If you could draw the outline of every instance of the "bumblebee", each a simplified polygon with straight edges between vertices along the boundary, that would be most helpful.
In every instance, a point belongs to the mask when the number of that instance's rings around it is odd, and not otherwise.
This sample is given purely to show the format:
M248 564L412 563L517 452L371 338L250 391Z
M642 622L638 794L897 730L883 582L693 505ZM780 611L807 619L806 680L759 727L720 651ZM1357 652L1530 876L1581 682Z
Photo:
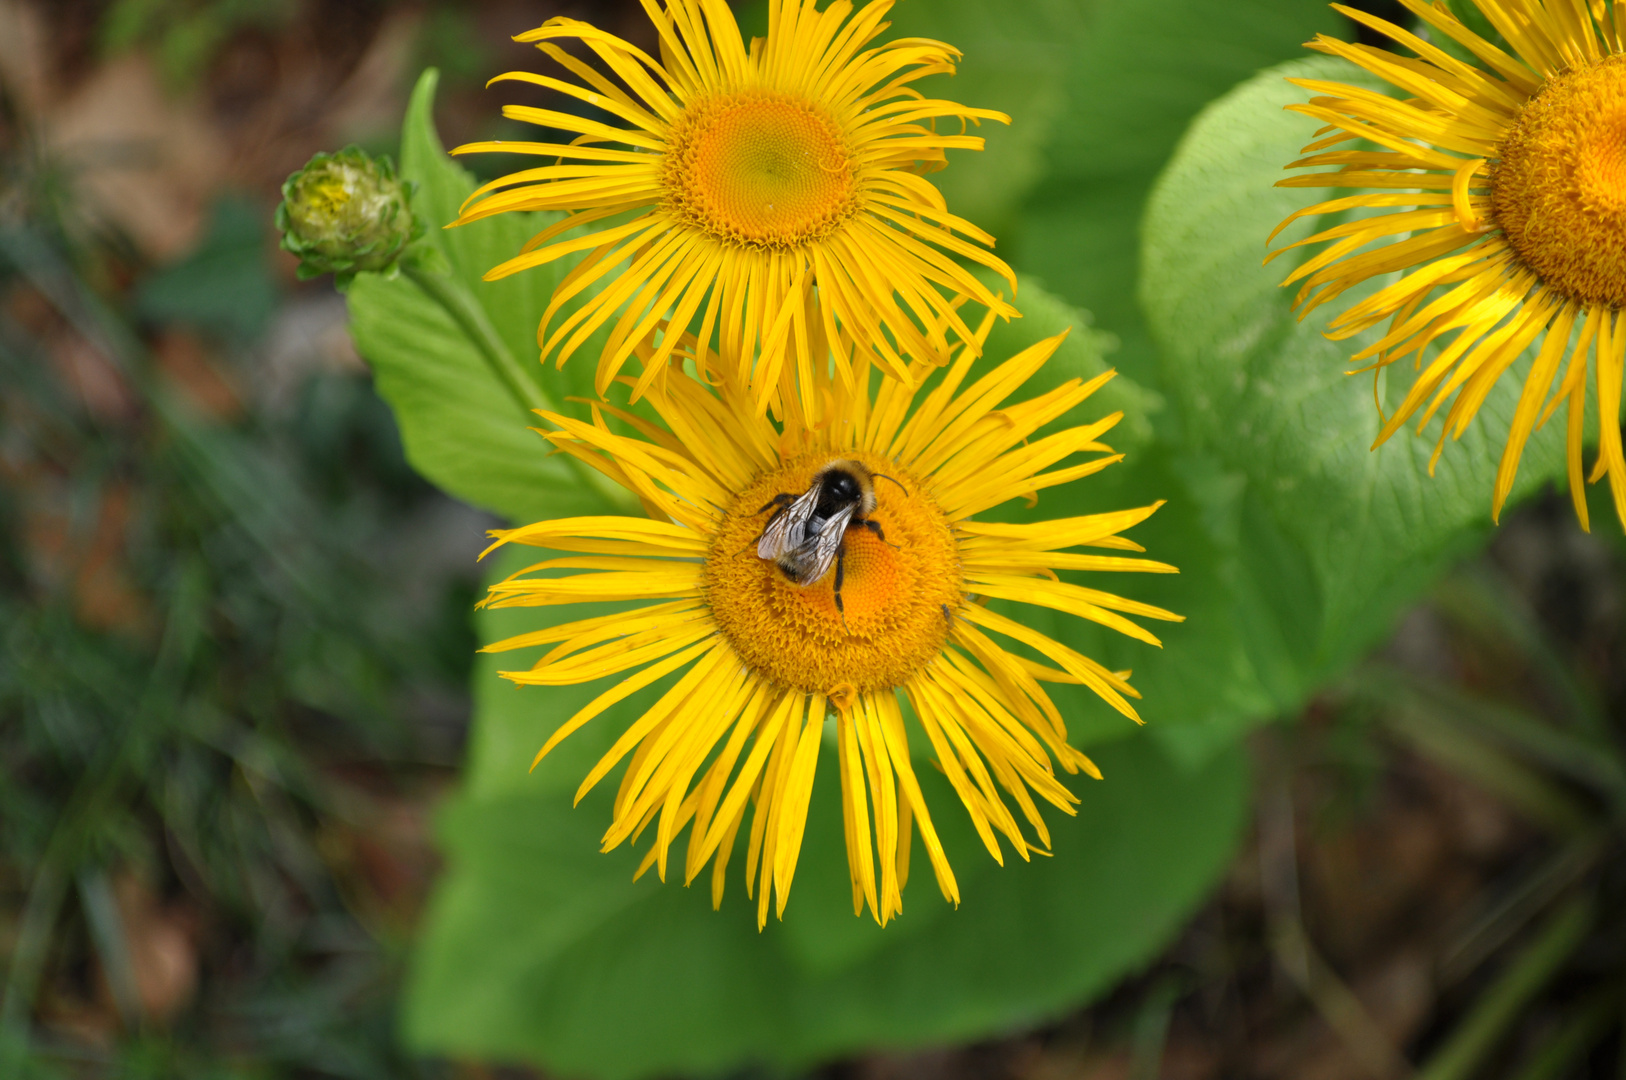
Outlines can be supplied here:
M810 487L800 494L780 493L758 511L774 510L757 541L757 553L760 558L774 562L789 581L805 588L819 582L834 564L834 601L843 620L844 537L850 528L867 528L885 543L883 527L869 516L878 505L874 481L883 478L903 487L893 478L873 473L855 460L835 460L821 469L814 477Z

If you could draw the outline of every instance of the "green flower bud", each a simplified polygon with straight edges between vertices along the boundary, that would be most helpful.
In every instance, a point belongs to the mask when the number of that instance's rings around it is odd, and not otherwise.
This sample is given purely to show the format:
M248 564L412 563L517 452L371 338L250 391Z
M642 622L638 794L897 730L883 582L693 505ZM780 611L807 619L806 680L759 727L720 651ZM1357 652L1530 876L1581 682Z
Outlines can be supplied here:
M302 259L297 274L302 281L332 271L341 290L358 272L393 271L406 246L424 233L424 223L414 217L409 203L413 185L398 178L389 157L373 158L353 145L335 154L317 153L306 166L289 177L282 186L283 200L276 212L276 225L282 233L282 247Z

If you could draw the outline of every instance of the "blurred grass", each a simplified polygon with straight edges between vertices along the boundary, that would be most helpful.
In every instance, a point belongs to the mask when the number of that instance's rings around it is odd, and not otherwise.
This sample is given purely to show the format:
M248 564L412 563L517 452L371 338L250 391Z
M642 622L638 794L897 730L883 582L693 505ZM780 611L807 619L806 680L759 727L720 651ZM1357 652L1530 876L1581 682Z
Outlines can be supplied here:
M315 370L273 407L264 391L268 327L291 311L320 308L319 296L289 297L269 258L264 207L227 198L194 255L160 270L80 212L67 181L10 107L0 219L0 954L7 957L0 1013L0 1075L169 1077L302 1076L374 1078L436 1075L394 1048L392 1005L416 904L432 869L425 815L459 755L472 641L467 622L481 519L439 495L405 465L392 420L361 370Z

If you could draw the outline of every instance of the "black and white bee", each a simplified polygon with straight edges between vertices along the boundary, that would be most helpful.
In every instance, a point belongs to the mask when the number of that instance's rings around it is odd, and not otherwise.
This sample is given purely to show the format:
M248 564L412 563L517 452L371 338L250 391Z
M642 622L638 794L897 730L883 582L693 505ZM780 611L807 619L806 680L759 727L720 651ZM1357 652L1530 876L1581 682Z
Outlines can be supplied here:
M814 477L810 488L799 494L780 493L758 511L774 510L757 541L757 556L775 563L788 580L805 588L818 582L835 565L834 598L838 612L844 617L842 594L846 532L852 528L866 528L885 542L883 527L869 516L877 507L874 479L896 480L873 472L854 460L836 460L823 467Z

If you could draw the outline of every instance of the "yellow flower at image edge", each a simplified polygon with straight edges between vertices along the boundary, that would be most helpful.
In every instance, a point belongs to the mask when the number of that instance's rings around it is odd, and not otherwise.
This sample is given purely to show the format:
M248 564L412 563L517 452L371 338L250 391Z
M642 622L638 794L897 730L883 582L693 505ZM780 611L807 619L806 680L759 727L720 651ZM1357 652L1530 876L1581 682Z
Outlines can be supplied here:
M1057 778L1054 766L1100 776L1086 756L1067 744L1066 723L1042 684L1079 682L1134 720L1127 678L985 604L996 599L1057 609L1157 645L1159 640L1126 616L1179 619L1164 610L1059 579L1057 571L1175 571L1152 560L1064 549L1143 550L1119 534L1153 514L1157 506L1026 524L979 522L975 516L1012 499L1095 473L1120 458L1098 440L1122 415L1029 439L1081 402L1110 377L1070 382L1026 402L1003 404L1054 352L1060 336L1026 350L965 387L973 351L967 347L928 394L883 379L873 399L830 376L818 383L814 424L784 427L742 412L746 392L724 376L715 388L683 373L681 364L698 360L692 336L670 358L650 397L666 428L604 405L591 424L547 413L553 443L638 494L652 516L567 518L495 533L499 543L528 544L576 554L539 563L491 587L486 603L498 607L637 600L648 606L521 635L487 647L491 652L553 644L531 670L503 673L518 684L562 685L632 672L557 728L536 760L613 704L671 675L678 680L622 734L581 784L577 800L625 761L605 850L654 830L640 873L655 865L664 879L677 836L690 829L680 858L686 884L711 860L714 905L738 836L745 833L747 882L765 924L771 891L782 915L796 865L828 712L833 712L855 912L867 905L882 924L899 911L916 829L945 896L957 904L959 892L916 779L899 691L992 856L1001 861L1000 835L1024 858L1050 842L1035 796L1071 814L1076 798ZM846 524L831 569L803 585L758 547L772 524L796 520L796 498L831 481L836 472L867 488L870 498L841 502L836 526L814 515L809 534ZM612 432L604 410L638 429L637 436ZM854 386L868 387L872 371L860 363Z
M1421 37L1363 11L1334 6L1416 54L1414 58L1318 35L1311 48L1346 58L1400 88L1407 101L1333 81L1291 80L1318 96L1292 108L1337 130L1311 144L1291 167L1338 166L1335 170L1291 177L1280 186L1381 189L1327 201L1294 213L1281 227L1307 215L1372 210L1274 253L1309 244L1331 244L1294 271L1284 284L1303 281L1297 300L1306 312L1379 275L1410 271L1332 319L1327 336L1341 341L1388 320L1387 333L1352 357L1377 369L1409 356L1421 372L1378 436L1379 445L1415 415L1423 426L1449 403L1431 469L1447 436L1460 437L1497 380L1545 333L1524 383L1494 487L1493 514L1500 515L1527 440L1560 406L1568 405L1568 463L1573 501L1583 526L1588 522L1581 457L1589 367L1601 415L1600 453L1589 480L1608 475L1617 512L1626 523L1626 465L1618 422L1626 335L1626 65L1626 9L1597 0L1473 0L1518 55L1512 56L1469 30L1441 6L1402 0L1408 10L1479 58L1480 66L1463 63ZM1372 141L1379 149L1338 149L1354 138ZM1369 242L1392 237L1396 242L1360 253Z
M617 126L539 107L507 106L503 115L565 133L558 142L481 142L453 151L533 154L551 163L499 178L474 192L456 225L513 210L566 211L567 215L486 276L491 280L586 250L556 290L539 331L543 359L556 352L561 363L614 318L597 370L600 395L659 321L697 330L748 383L759 414L777 396L810 393L815 370L831 352L844 375L851 372L850 340L896 377L907 377L909 357L946 362L955 342L974 342L953 301L967 296L1008 318L1017 314L957 261L980 262L1016 284L1008 266L988 252L993 237L951 213L923 172L943 165L946 148L981 149L983 140L964 134L965 123L1006 116L923 97L909 85L927 74L952 73L958 53L943 43L911 38L864 49L883 29L890 2L834 3L820 13L810 0L769 0L769 35L746 46L724 0L644 0L661 42L662 62L587 23L561 17L515 39L535 43L579 82L522 72L500 76L569 94L613 116ZM591 49L610 74L573 57L553 42L576 39ZM579 298L580 306L556 323L563 306Z

